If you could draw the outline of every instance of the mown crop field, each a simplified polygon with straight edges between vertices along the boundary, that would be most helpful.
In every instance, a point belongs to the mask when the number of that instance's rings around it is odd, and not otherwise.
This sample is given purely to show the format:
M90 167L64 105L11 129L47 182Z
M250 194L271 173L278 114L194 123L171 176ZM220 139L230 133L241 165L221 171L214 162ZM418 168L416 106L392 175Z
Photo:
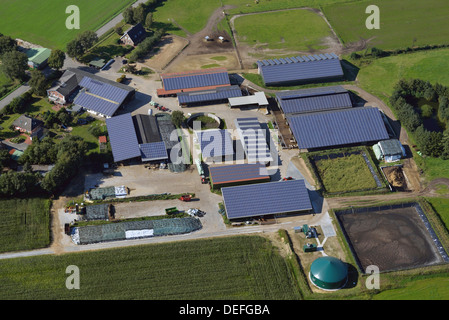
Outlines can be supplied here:
M376 47L384 49L396 49L417 46L440 44L447 44L449 41L449 28L447 28L447 17L449 14L449 7L446 0L429 0L425 1L417 0L367 0L369 1L331 4L322 7L328 20L344 43L358 42L361 38L366 40L370 38L369 47ZM379 7L380 13L380 29L369 29L365 27L365 22L369 15L364 12L369 5L375 5Z
M25 250L29 250L48 246L50 242L50 200L35 198L29 199L22 199L0 200L0 252L5 252Z
M3 34L8 35L14 38L18 38L43 46L43 47L65 49L65 45L79 33L87 30L91 30L95 31L135 1L136 0L79 0L75 2L67 0L53 1L55 0L44 0L37 2L33 0L19 0L15 1L5 0L0 0L0 29ZM66 8L71 5L75 5L79 7L80 11L80 30L74 29L70 30L66 28L66 21L69 16L66 12Z
M257 236L238 236L205 240L185 241L69 254L0 260L0 273L2 277L0 284L0 299L81 299L85 300L100 299L118 299L173 300L210 299L214 300L229 299L285 300L302 298L294 282L292 272L287 266L286 262L267 239ZM80 272L80 290L68 290L65 284L68 276L65 272L69 265L76 265Z
M324 159L316 161L315 162L318 172L326 192L331 193L345 192L363 190L373 189L377 187L376 183L364 159L361 154L351 154L351 155L339 158L331 159Z
M332 35L328 25L323 18L316 13L309 10L301 10L280 11L241 16L234 20L234 24L238 40L252 47L262 49L279 49L295 51L304 51L317 50L326 48L325 42L325 38Z

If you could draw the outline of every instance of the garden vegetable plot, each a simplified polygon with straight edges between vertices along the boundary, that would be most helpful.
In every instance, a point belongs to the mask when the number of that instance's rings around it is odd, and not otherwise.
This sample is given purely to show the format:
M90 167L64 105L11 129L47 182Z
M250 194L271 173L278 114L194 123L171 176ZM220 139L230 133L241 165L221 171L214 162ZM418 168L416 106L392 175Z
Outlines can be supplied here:
M419 204L415 203L407 203L393 206L373 207L336 211L337 218L362 272L370 265L377 265L381 272L422 267L445 262L449 262L449 258L440 243Z

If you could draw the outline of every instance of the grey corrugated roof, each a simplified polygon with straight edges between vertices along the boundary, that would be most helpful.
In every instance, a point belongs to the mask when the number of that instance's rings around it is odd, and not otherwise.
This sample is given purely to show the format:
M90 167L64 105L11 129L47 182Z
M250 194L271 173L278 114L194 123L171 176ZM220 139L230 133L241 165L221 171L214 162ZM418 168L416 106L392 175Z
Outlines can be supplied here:
M132 117L136 131L137 137L140 144L158 142L162 141L156 117L151 115L138 114Z
M172 74L166 75L162 74L161 76L163 84L165 90L173 90L195 88L223 85L230 84L229 75L225 69L220 69L215 71L213 70L207 70L188 73Z
M141 156L141 152L139 146L133 122L131 113L124 114L107 119L106 118L106 122L112 151L113 155L114 161L117 162Z
M390 140L385 140L381 141L378 143L383 155L386 156L401 155L403 154L402 145L400 141L396 139L388 139Z
M324 55L315 57L310 55L309 56L295 57L290 57L291 62L290 64L287 59L285 64L278 60L266 60L257 62L261 74L266 85L277 84L298 81L317 80L326 78L341 77L343 76L343 72L340 61L336 55L330 58ZM266 62L270 62L268 66Z
M284 91L276 93L276 97L280 107L285 114L294 113L302 113L335 109L350 108L352 107L352 102L348 91L339 86L334 86L328 88L324 87L308 89Z
M301 211L312 210L312 206L307 189L303 180L289 180L287 181L273 182L221 188L227 216L231 219L251 217L275 214L288 213Z
M230 155L234 155L233 141L229 131L225 130L215 129L211 129L213 130L197 131L196 132L201 149L202 157L205 158Z
M184 104L202 102L211 102L224 100L228 98L237 97L242 97L242 92L238 85L231 86L219 87L218 88L206 90L186 92L180 93L177 94L179 104Z
M389 136L379 110L372 107L362 107L329 112L321 112L306 114L287 116L287 120L298 144L298 147L302 149L309 149L334 146L384 140L389 138Z

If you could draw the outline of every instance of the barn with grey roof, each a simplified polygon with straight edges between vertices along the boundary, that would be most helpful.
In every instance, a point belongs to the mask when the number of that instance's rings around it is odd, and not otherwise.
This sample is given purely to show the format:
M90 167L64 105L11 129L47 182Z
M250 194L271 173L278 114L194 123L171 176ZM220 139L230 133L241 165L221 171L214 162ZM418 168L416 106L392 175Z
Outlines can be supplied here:
M298 145L298 149L318 149L328 147L333 147L349 145L375 143L379 141L389 139L389 135L387 131L379 109L372 107L360 107L358 108L344 109L336 111L329 111L287 116L288 123Z
M270 86L290 85L317 82L337 81L343 79L344 73L338 56L333 53L326 53L314 55L290 57L286 58L261 60L257 61L258 69L259 73L262 77L265 85Z
M233 220L253 218L271 215L272 216L312 212L313 208L308 191L303 180L290 180L284 181L261 183L255 184L222 188L223 201L228 219Z
M310 89L290 90L277 92L275 96L280 109L282 110L285 115L306 113L313 112L350 108L353 106L349 91L340 86L330 86L331 87L308 88Z

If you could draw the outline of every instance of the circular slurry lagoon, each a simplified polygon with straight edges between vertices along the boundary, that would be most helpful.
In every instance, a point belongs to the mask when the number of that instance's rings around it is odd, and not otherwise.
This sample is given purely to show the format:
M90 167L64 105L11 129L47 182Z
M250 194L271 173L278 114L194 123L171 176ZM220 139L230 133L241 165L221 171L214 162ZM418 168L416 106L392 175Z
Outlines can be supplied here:
M400 205L369 208L342 210L336 212L337 218L362 272L370 265L378 266L380 272L416 268L445 262L449 262L449 258L441 245L420 206L414 203Z

